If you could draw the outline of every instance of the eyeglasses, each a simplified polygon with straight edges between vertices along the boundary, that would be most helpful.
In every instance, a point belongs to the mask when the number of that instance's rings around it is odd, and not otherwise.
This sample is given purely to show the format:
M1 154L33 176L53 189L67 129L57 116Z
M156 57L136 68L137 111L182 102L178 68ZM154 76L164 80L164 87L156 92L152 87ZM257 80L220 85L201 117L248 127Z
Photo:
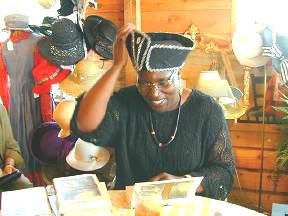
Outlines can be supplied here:
M173 83L174 78L177 73L175 72L174 72L168 77L170 78L160 80L159 82L153 83L149 82L145 82L139 81L139 78L138 80L136 86L137 84L137 87L143 90L145 90L149 89L153 87L157 87L157 89L164 90L170 88Z

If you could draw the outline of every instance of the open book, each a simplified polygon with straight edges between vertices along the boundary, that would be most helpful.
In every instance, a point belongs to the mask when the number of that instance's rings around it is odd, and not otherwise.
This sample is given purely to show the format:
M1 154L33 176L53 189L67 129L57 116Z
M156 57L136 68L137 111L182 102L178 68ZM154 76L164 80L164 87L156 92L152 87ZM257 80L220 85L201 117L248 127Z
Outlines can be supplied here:
M97 178L95 174L83 174L79 175L64 177L54 178L53 182L56 193L56 201L58 209L60 214L69 215L66 213L70 213L80 211L88 211L92 210L99 211L111 211L112 207L111 202L109 198L106 187L101 186L101 185Z
M170 205L180 203L186 200L195 196L196 189L197 189L203 179L203 177L194 177L190 178L187 178L168 180L149 182L135 183L133 193L132 191L131 204L131 208L135 208L136 202L136 193L142 190L145 190L145 188L152 186L158 187L162 197L162 204L165 205Z

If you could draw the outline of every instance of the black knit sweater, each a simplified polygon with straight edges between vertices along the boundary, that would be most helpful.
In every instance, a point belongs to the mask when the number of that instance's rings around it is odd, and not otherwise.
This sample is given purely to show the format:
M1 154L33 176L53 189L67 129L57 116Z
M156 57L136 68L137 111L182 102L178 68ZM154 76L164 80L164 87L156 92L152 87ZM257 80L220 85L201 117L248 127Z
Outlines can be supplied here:
M116 153L116 189L122 189L128 185L132 185L136 182L148 181L152 177L162 172L166 172L178 176L189 174L193 176L204 176L203 185L206 192L202 195L217 199L224 199L230 190L233 182L235 163L231 147L231 143L226 123L221 107L211 97L193 89L192 94L182 106L180 116L178 130L175 138L172 143L162 149L155 142L150 133L149 112L152 112L154 128L158 139L165 143L173 133L176 122L178 109L163 113L159 113L151 110L138 92L136 86L124 88L111 97L105 117L99 128L93 132L88 134L81 133L77 127L75 115L78 113L79 105L79 99L71 123L71 129L76 136L100 146L111 146L115 147Z

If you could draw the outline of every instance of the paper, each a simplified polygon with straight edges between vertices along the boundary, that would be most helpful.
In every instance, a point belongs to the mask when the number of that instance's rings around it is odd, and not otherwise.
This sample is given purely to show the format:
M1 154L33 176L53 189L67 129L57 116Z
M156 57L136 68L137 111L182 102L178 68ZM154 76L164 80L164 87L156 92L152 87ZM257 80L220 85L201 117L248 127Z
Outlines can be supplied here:
M13 51L14 50L13 43L10 39L7 43L7 50L9 51Z
M52 212L51 211L47 197L46 189L43 187L33 187L35 188L30 188L26 189L11 191L2 192L2 203L1 216L31 216L35 215L40 216L50 216Z
M193 178L189 178L177 179L160 181L148 182L136 183L132 194L131 204L131 208L135 208L135 193L142 190L142 188L144 188L148 186L155 186L159 188L161 192L163 205L170 205L178 203L180 203L184 200L195 196L196 189L197 189L203 179L203 177L191 177Z

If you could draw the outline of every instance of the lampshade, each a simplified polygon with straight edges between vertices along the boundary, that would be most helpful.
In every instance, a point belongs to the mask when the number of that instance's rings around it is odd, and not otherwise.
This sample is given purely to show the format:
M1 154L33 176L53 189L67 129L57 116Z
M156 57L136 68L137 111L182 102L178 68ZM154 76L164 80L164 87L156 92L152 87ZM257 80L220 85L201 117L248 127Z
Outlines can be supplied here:
M198 83L196 87L199 90L213 97L218 101L224 104L234 103L236 100L229 85L227 80L221 80L220 76L218 72L219 71L202 71L199 78Z

